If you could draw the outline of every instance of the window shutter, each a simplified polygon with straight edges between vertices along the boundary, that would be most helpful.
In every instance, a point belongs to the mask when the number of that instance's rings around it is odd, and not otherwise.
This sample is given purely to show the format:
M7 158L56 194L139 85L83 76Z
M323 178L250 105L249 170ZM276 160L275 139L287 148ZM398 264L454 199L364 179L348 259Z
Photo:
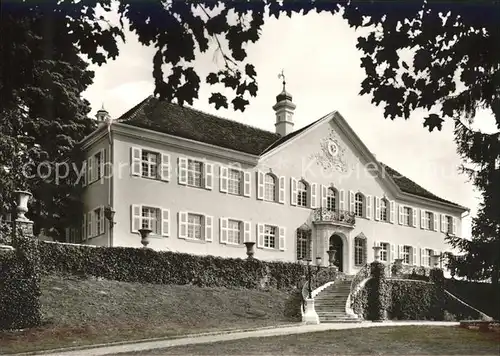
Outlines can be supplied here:
M401 258L399 259L403 258L403 245L398 245L399 250L398 253L398 258Z
M257 224L257 231L256 229L257 237L257 247L259 248L263 248L264 246L264 224Z
M434 231L438 231L438 221L439 221L438 217L438 213L434 212L433 213L433 229Z
M162 222L161 235L166 237L170 236L170 213L169 209L162 209L162 216L161 218Z
M395 223L395 203L394 201L390 201L389 205L390 207L390 214L389 219L390 223Z
M188 162L187 158L183 157L179 157L178 160L178 184L185 185L187 185L187 168Z
M220 228L219 235L220 233L219 239L220 237L220 243L227 243L228 241L228 229L227 231L228 225L228 219L226 218L220 218L219 221Z
M213 186L213 164L211 163L205 163L203 164L204 170L204 177L205 189L212 190Z
M279 203L285 204L286 200L286 181L285 176L280 176L279 179L279 198L278 196Z
M222 166L221 165L219 170L220 172L220 192L227 193L228 191L228 167Z
M291 177L290 180L290 189L291 205L296 206L297 204L297 180L293 177Z
M397 245L393 244L390 244L390 262L393 263L396 257L396 251L395 246Z
M104 217L104 208L105 207L101 206L97 209L99 209L99 214L101 223L100 225L99 234L104 234L105 230L105 221L106 219Z
M207 214L204 218L205 226L205 241L210 242L214 241L213 240L213 217L211 216L207 216Z
M180 211L178 214L178 220L179 218L178 225L179 223L178 234L178 238L185 239L187 238L187 228L188 222L187 224L188 218L188 214L189 213Z
M402 225L404 224L403 217L404 209L404 205L403 207L400 203L399 208L399 224Z
M442 214L441 215L441 232L447 232L446 229L446 215Z
M87 184L87 160L84 160L82 163L81 177L82 179L82 185L84 188Z
M244 242L250 242L252 241L251 232L251 223L247 221L245 221L244 223L243 221L244 229L243 233L244 237Z
M279 250L284 251L285 251L286 230L286 228L284 227L279 227Z
M310 186L311 194L310 207L314 209L315 208L317 207L317 183L312 183Z
M87 215L87 230L86 228L87 239L91 238L92 236L92 212L88 212Z
M170 155L166 153L161 153L161 159L160 157L161 162L160 171L160 179L164 181L170 181Z
M257 180L257 199L262 200L264 199L264 181L265 175L262 171L258 171L256 172Z
M84 213L82 219L81 236L81 240L84 241L87 239L86 231L87 219L87 214Z
M346 210L345 203L345 191L342 189L340 189L339 192L339 209L344 211Z
M244 172L244 184L243 195L247 197L250 197L251 195L251 173L249 172Z
M412 249L413 256L412 259L412 264L416 266L417 264L417 248L415 247L410 248Z
M141 148L137 147L131 147L131 174L134 176L142 176L142 166L141 162L142 156L142 152Z
M92 156L88 158L87 165L88 169L87 170L87 184L89 184L93 183L94 179L93 180L94 172L94 163L93 165L94 160L94 156Z
M371 219L372 217L372 197L371 195L367 195L366 198L366 218ZM379 214L377 214L377 206L375 203L375 215L374 217L377 221L378 219ZM379 198L377 197L374 197L376 203Z
M321 185L321 206L322 208L326 208L327 206L327 199L328 187L324 185Z
M457 235L457 220L454 216L452 219L452 233L453 235Z
M420 264L421 266L425 266L424 255L424 250L423 248L419 248L420 252Z
M355 212L355 195L353 191L349 190L349 211L351 212Z
M426 229L425 222L425 210L421 209L420 208L420 213L421 225L421 229Z
M135 233L136 232L141 228L141 216L142 218L141 209L141 205L131 205L131 232Z
M417 208L413 208L411 209L412 217L412 226L416 228L418 224L417 223Z

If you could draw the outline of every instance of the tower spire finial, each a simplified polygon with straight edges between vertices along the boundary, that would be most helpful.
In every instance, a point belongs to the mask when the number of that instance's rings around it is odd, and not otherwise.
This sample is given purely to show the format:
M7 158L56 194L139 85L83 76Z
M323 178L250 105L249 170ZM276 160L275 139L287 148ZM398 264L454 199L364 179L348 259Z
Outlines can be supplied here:
M286 83L285 78L284 70L282 69L281 73L278 74L278 78L282 79L283 81L282 80L283 88L283 92L285 92L285 87Z

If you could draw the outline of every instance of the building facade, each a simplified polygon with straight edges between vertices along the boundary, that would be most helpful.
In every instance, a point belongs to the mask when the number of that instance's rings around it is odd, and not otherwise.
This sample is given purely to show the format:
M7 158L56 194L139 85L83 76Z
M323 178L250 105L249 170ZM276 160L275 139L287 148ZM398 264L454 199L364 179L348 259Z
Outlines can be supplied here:
M81 142L87 157L82 175L84 214L79 232L73 232L71 239L81 238L81 243L103 246L141 247L138 229L147 228L152 230L150 247L154 249L237 258L246 258L244 242L255 241L255 257L264 260L294 261L321 257L323 266L328 264L328 251L331 247L337 251L336 263L342 271L352 275L366 263L373 260L373 245L381 245L381 261L389 262L400 257L408 265L429 266L431 254L452 250L445 242L446 233L458 235L461 230L461 217L467 209L436 196L377 160L338 112L333 112L299 130L293 131L293 104L291 95L284 90L275 99L276 133L266 131L149 97L112 123L102 109L97 116L102 123L96 131Z

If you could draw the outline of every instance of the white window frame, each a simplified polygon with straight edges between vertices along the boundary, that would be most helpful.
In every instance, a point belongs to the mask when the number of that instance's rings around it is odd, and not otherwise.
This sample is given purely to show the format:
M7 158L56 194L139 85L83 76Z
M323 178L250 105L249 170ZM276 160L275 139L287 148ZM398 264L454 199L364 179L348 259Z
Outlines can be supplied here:
M227 244L236 245L241 245L243 241L244 227L243 229L244 222L240 220L232 219L228 219L227 232ZM236 228L230 226L236 222L237 226ZM235 240L233 235L237 235L237 239Z
M204 188L204 170L205 162L192 158L187 157L186 176L186 185L191 187ZM191 168L190 167L191 164L200 167L199 172L195 169ZM199 174L199 186L196 182L198 174Z
M424 226L426 230L432 230L435 228L433 227L434 221L434 213L430 211L426 210L424 212L424 216L425 222Z
M146 205L141 205L141 219L140 226L144 229L148 229L152 230L151 234L156 235L161 235L161 228L162 218L161 220L162 209L158 207ZM145 216L145 211L149 211L153 211L154 217L150 216ZM155 224L152 223L154 220ZM155 229L152 228L155 227Z
M264 230L263 237L264 239L263 244L263 248L268 249L277 249L279 244L278 240L279 236L279 227L274 225L266 224L264 226ZM274 230L274 233L268 232L268 227L270 230ZM274 246L271 246L271 241L273 242L272 245Z
M149 179L165 181L170 181L170 154L153 149L134 146L130 147L130 167L131 175L134 176ZM154 165L149 159L143 160L144 152L149 157L156 156L156 163L154 164L156 167L156 174L152 175L150 167ZM144 173L143 164L146 164L148 168Z
M264 173L264 200L273 202L277 201L277 196L278 178L274 175L270 173L266 173L265 175ZM268 179L272 179L272 182L269 182Z
M390 244L386 242L381 242L380 244L379 242L380 250L380 261L385 262L389 262L390 260ZM385 258L384 256L385 253Z
M99 151L91 155L87 160L86 168L85 169L85 173L87 177L85 184L88 185L100 180L104 177L105 158L105 149L100 149Z
M186 239L188 239L198 241L205 241L205 236L204 232L205 224L205 215L203 214L188 212L187 219L187 228ZM191 222L190 221L190 217L194 217L195 216L200 218L199 229L200 237L198 238L191 236L190 235L190 227L192 226L196 228L197 228L198 225Z
M296 230L296 256L297 260L311 259L311 238L312 234L310 230L300 229L300 228Z
M421 251L421 265L425 267L431 267L431 257L433 253L433 250L428 248L422 248Z
M403 225L406 226L412 226L413 212L413 208L408 206L403 206L402 214L403 218Z
M366 238L358 236L356 236L354 240L354 262L355 266L363 266L367 261L367 242ZM357 261L358 256L358 252L361 248L361 262ZM359 247L356 243L360 240L363 244Z
M157 152L145 149L141 149L141 176L144 178L157 179L159 178L160 158L160 154ZM153 172L153 166L154 168L154 175ZM154 156L154 161L153 159Z
M365 217L365 211L366 199L364 195L360 192L358 192L354 194L354 212L356 217ZM358 198L359 197L362 199L358 200Z
M387 199L383 198L381 198L380 201L380 221L385 222L389 222L390 218L390 203Z
M243 171L234 168L230 168L228 169L228 173L227 182L228 180L227 190L228 194L237 195L242 195L243 191ZM231 174L236 174L237 176L236 178Z
M326 209L330 211L335 211L337 208L337 201L338 193L336 189L332 187L327 187L326 194Z
M310 186L307 182L303 180L299 180L298 182L297 180L297 196L296 200L297 204L296 205L300 207L308 207L308 200L310 193ZM304 189L301 189L301 185L303 185Z
M412 263L413 250L412 252L413 247L408 245L403 245L401 250L401 254L400 258L402 259L402 263L406 265L411 265ZM408 258L408 262L406 261L406 257ZM408 249L408 251L405 250Z

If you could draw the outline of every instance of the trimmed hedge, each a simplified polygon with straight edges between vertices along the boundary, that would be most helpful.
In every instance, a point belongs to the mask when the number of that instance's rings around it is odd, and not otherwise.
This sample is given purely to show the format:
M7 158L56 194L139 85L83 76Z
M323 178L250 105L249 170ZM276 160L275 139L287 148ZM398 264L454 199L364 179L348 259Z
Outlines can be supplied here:
M39 257L37 251L37 242L29 238L19 237L12 240L12 244L16 251L3 251L0 255L0 329L17 329L36 326L40 325L42 319L40 298L41 294L40 283Z
M50 274L64 274L96 277L111 280L131 282L161 284L192 285L203 287L215 287L260 289L273 288L283 290L289 290L302 287L301 282L306 272L306 266L296 263L266 262L255 259L248 260L223 258L211 256L202 256L140 248L112 247L97 247L54 243L39 241L39 249L43 273Z
M444 320L444 301L445 297L440 288L433 283L421 281L401 280L389 280L390 290L390 299L387 312L390 319L405 320Z

